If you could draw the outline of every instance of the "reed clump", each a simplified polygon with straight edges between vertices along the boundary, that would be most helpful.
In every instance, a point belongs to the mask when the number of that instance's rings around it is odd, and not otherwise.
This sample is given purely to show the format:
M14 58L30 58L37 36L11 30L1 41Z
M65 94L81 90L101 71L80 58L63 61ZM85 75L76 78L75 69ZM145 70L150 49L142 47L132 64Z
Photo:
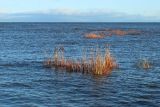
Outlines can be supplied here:
M132 29L128 30L116 29L106 29L108 30L100 31L96 31L88 33L84 36L85 38L90 39L102 39L108 36L113 36L114 35L118 36L133 35L140 35L142 32L138 30Z
M107 30L110 36L113 35L117 35L121 36L128 35L136 35L141 34L141 32L137 30L128 30L114 29L109 29L111 30Z
M85 35L85 38L90 39L100 39L104 38L104 35L100 33L101 34L89 33Z
M69 72L77 72L88 73L96 75L106 75L111 73L114 68L117 68L117 64L115 60L111 55L110 50L107 48L105 52L105 54L101 54L103 53L99 50L101 49L96 49L96 52L91 51L90 54L89 58L86 58L86 55L83 55L81 59L78 61L72 59L68 59L64 57L64 49L62 48L55 48L52 60L50 57L45 63L44 63L46 67L51 67L64 69Z
M143 59L140 61L139 62L138 66L141 68L146 69L150 69L151 68L151 64L149 60L147 59Z

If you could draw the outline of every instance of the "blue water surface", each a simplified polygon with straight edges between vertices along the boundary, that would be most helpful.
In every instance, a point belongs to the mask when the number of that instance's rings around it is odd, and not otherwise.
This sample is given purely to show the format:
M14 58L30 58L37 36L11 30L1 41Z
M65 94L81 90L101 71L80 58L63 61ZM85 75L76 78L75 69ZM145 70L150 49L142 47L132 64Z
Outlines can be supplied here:
M131 107L160 107L160 41L160 23L0 23L0 107L52 107L56 106L61 107ZM66 57L78 59L82 56L82 52L84 48L96 47L98 46L103 49L108 43L112 54L115 58L120 68L114 70L109 76L96 76L78 73L70 73L60 70L50 69L43 67L43 62L45 58L53 55L53 51L56 46L64 46ZM128 30L132 29L141 31L141 34L134 35L118 36L115 35L107 37L103 39L87 39L83 37L86 33L102 31L107 29L115 29ZM152 64L152 68L146 70L137 67L138 61L146 57Z

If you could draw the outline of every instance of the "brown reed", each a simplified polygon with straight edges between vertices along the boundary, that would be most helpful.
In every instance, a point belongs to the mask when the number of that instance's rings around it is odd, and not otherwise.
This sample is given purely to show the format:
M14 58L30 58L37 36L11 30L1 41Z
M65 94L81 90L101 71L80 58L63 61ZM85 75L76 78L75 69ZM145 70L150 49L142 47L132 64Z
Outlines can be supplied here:
M81 59L81 61L76 61L72 59L68 59L64 57L64 48L55 48L53 56L53 60L49 59L50 60L45 61L45 63L44 63L46 67L62 68L69 72L77 72L88 73L96 75L105 75L111 73L112 70L117 67L117 65L108 48L106 50L105 55L102 55L101 51L99 50L101 49L97 49L95 53L92 51L91 50L91 55L88 57L90 57L88 61L85 54L83 55Z
M85 38L90 39L100 39L104 38L104 35L100 33L101 34L90 33L88 34L87 35L86 33Z
M140 61L138 66L139 66L140 68L147 69L151 68L151 64L148 59L144 59Z
M141 32L137 30L128 30L114 29L109 29L111 30L107 30L109 34L109 36L114 35L124 36L125 35L134 35L141 34Z

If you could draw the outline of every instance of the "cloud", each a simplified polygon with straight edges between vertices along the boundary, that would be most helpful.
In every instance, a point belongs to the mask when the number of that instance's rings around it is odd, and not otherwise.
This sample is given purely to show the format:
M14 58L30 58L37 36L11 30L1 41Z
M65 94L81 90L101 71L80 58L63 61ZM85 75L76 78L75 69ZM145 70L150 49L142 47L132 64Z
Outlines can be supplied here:
M0 21L3 22L159 22L160 20L160 18L159 17L151 16L135 15L131 15L124 13L117 12L107 11L104 9L99 9L101 10L95 9L94 9L86 11L80 11L72 9L64 8L60 9L52 9L45 11L28 12L20 13L1 13L0 16Z

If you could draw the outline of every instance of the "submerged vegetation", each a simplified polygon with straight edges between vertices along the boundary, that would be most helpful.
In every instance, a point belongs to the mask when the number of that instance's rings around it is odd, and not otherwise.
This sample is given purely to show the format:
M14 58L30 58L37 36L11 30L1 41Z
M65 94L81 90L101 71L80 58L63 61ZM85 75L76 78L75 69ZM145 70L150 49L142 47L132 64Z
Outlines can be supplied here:
M79 60L81 61L76 61L72 59L68 59L64 57L64 48L62 47L58 47L60 48L55 48L54 51L53 58L50 58L44 62L44 66L52 68L53 67L59 69L63 69L69 72L77 72L88 73L98 75L106 75L111 73L114 68L117 68L117 65L115 60L111 55L110 50L107 48L105 52L105 54L101 54L103 53L99 50L101 49L96 49L96 51L95 52L91 51L88 59L87 60L86 55L82 55L84 56Z

